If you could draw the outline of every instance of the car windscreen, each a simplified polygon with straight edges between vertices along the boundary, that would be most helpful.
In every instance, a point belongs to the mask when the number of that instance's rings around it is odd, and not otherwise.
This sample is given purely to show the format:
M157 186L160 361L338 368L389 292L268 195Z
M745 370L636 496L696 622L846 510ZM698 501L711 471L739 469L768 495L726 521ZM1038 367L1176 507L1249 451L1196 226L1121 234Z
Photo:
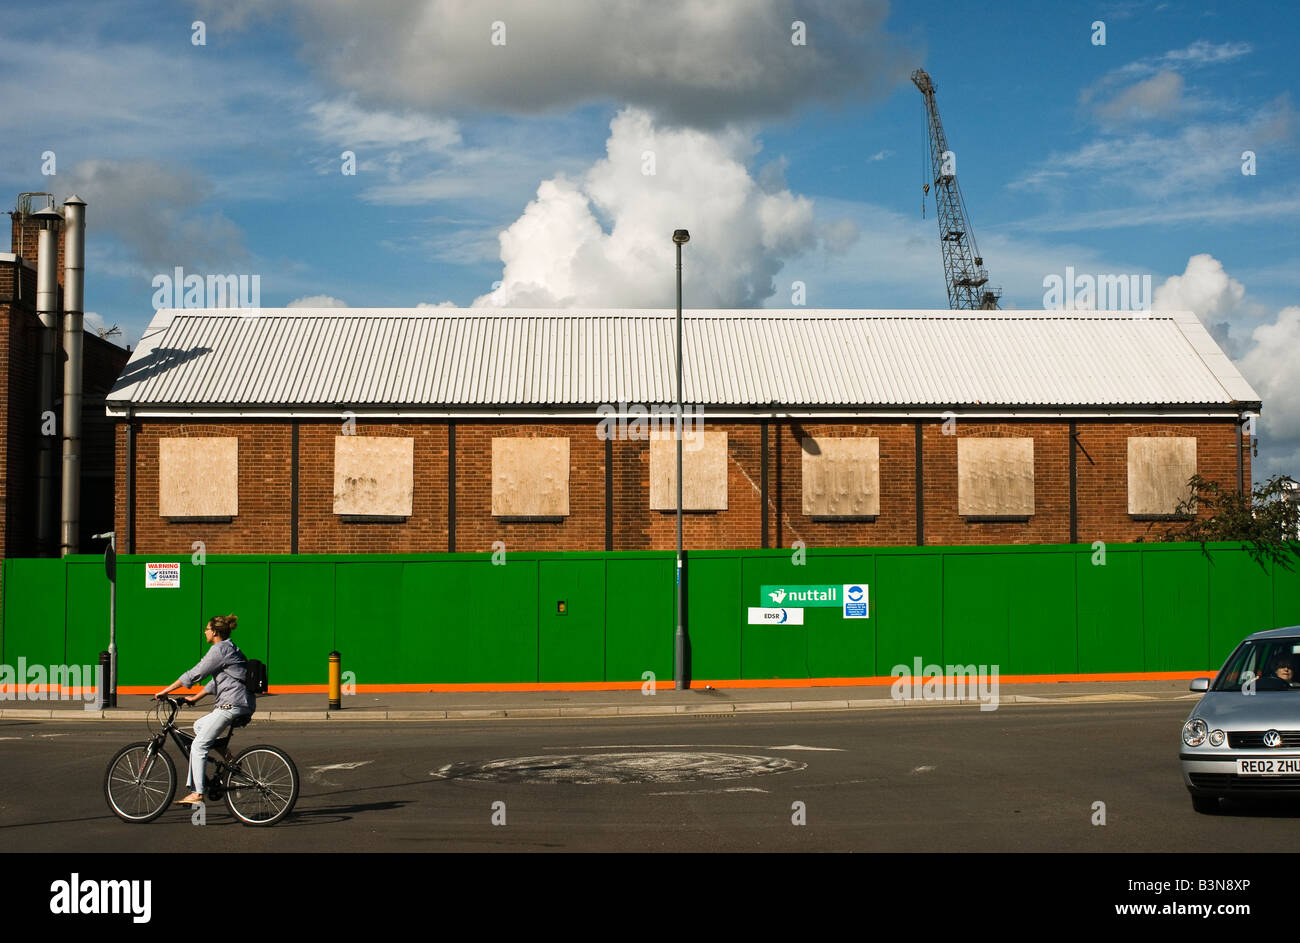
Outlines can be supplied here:
M1300 691L1300 681L1297 677L1297 669L1300 665L1300 637L1247 640L1234 651L1215 679L1211 691Z

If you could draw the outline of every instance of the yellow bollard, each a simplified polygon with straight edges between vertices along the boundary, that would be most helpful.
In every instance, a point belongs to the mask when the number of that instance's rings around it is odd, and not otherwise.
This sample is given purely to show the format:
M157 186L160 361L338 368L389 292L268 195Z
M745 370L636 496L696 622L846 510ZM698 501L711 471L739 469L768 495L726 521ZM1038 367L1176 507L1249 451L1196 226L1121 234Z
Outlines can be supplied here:
M329 709L341 709L341 656L338 651L334 651L329 654L328 660L329 662L328 675Z

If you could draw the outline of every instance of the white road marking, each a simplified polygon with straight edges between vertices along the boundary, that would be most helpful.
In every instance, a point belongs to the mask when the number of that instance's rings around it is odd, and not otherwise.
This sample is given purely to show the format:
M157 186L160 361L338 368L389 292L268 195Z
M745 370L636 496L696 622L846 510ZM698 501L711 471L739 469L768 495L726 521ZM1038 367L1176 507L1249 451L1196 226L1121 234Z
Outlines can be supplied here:
M359 761L355 762L350 762L310 767L310 769L316 772L323 772L333 770L351 770L370 763L374 761Z
M780 746L771 746L756 744L702 744L698 743L656 744L645 744L626 744L583 746L547 746L543 749L553 750L631 749L689 748L712 747L777 750L788 751L813 751L846 752L839 748L831 748L807 746L795 744Z
M733 787L729 788L673 791L648 793L649 796L671 796L728 793L752 792L768 794L768 790L755 787Z
M325 771L351 770L368 764L374 761L356 761L318 766L312 766L307 778L309 782L327 785L338 785L322 777Z
M486 762L449 764L430 774L440 778L521 783L622 784L630 783L671 784L702 780L731 779L806 769L806 764L785 758L713 752L687 752L681 753L638 751L637 752L548 755L494 759Z

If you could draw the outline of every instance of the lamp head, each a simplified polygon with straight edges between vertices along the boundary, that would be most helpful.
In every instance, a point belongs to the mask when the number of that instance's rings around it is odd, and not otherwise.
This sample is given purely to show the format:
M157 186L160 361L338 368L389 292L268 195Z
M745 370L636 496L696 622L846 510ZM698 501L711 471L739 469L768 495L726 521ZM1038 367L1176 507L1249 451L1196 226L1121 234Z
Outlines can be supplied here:
M672 239L675 244L680 246L688 242L690 238L689 232L684 229L674 230Z

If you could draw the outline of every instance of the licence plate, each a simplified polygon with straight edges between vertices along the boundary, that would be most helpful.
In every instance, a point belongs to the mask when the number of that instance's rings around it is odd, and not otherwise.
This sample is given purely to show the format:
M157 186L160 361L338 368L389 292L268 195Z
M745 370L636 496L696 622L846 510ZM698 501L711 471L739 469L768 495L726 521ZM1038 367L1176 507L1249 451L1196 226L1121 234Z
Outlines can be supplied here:
M1300 774L1300 758L1278 758L1274 759L1237 759L1237 774L1242 776L1261 775L1295 775Z

